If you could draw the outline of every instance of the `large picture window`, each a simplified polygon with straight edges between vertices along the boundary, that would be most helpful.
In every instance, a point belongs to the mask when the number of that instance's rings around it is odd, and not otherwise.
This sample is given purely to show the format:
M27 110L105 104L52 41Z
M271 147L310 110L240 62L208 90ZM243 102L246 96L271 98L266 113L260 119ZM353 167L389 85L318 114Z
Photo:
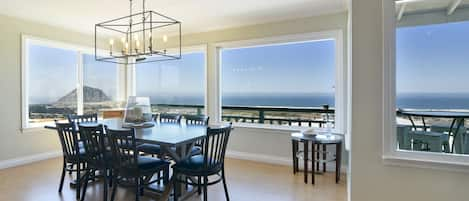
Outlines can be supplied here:
M294 126L317 127L333 126L334 119L336 72L336 42L333 38L324 40L266 44L258 46L223 48L220 53L221 78L222 116L223 120L241 123L274 124Z
M385 158L395 159L416 160L411 163L438 163L438 166L445 163L457 164L468 163L469 145L468 125L466 121L469 117L469 82L467 78L469 71L467 67L469 50L468 46L469 18L462 16L469 16L469 10L464 3L452 5L450 10L446 4L437 4L432 1L396 1L395 8L386 3L384 16L390 17L391 12L397 12L394 19L385 18L384 41L393 41L392 45L385 43L384 55L388 55L390 63L386 63L383 69L389 77L385 77L385 91L383 100L387 112L384 117L385 137L384 145Z
M64 120L68 114L100 113L100 109L120 107L122 103L119 100L118 88L119 72L118 65L110 63L96 62L93 54L87 52L90 50L62 43L27 37L23 37L23 104L23 128L39 127L52 122L54 120Z
M158 113L200 114L204 114L205 110L205 52L201 51L184 53L181 60L175 60L150 63L137 64L135 67L136 76L136 95L141 96L150 97L153 112Z

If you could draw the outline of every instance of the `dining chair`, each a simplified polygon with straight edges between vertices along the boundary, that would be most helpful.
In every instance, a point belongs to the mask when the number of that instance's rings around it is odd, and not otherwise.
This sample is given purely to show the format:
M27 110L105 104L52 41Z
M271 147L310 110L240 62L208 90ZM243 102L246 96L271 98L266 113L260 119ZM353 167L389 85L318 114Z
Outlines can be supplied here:
M88 170L85 174L85 181L89 181L88 180L90 176L94 176L96 171L100 171L103 175L102 174L103 182L103 201L108 201L108 184L113 183L108 181L112 176L112 158L111 153L107 145L108 141L104 133L103 124L86 125L78 124L80 135L84 138L82 139L84 146L85 151L84 158L87 165L87 170ZM85 182L82 193L81 200L82 201L84 200L87 188L87 182Z
M67 118L70 124L71 123L94 123L98 122L98 114L96 113L92 113L94 114L85 114L81 115L71 114L68 115Z
M80 199L80 189L82 182L81 172L84 171L84 167L86 166L84 158L85 154L85 150L79 146L79 137L74 124L72 123L60 123L56 122L56 126L60 141L62 149L63 155L63 164L61 177L60 182L59 191L61 194L63 186L65 174L66 171L72 172L76 172L76 200ZM76 169L72 168L76 166Z
M202 150L201 154L192 156L187 159L177 163L173 167L173 183L175 192L174 201L178 200L177 194L178 190L178 183L182 183L203 188L203 193L204 201L207 201L207 186L216 184L222 181L224 189L226 200L229 201L229 196L226 182L224 162L226 149L232 127L231 122L230 124L222 126L218 128L207 128L207 134L204 139L202 145ZM208 177L217 176L216 180L209 182ZM193 181L186 177L196 177L198 181Z
M161 123L177 123L177 124L181 123L181 118L183 117L179 114L166 113L163 113L159 114L159 119L155 119L155 121L159 121Z
M82 115L72 114L67 115L67 118L69 123L73 123L74 126L77 126L78 123L96 123L98 120L98 114L96 113L92 113L94 114L86 114ZM82 149L83 146L83 143L80 141L79 140L79 145ZM71 164L70 170L71 169L73 169L74 164ZM69 174L71 174L71 171L69 171ZM74 128L77 129L77 127Z
M185 118L186 125L203 125L207 126L209 122L209 117L205 115L184 115L184 120ZM200 154L202 149L201 144L202 146L202 140L198 140L192 148L191 153L191 155L195 155Z
M169 179L169 162L155 158L150 157L140 156L137 149L134 129L122 130L115 130L106 128L106 134L108 135L111 146L113 161L113 180L112 178L113 185L111 197L111 201L115 199L116 190L118 185L125 186L131 186L135 188L135 196L136 201L139 201L141 195L143 195L143 190L144 186L157 182L159 180L151 180L154 174L158 174L163 173L163 183L168 183Z

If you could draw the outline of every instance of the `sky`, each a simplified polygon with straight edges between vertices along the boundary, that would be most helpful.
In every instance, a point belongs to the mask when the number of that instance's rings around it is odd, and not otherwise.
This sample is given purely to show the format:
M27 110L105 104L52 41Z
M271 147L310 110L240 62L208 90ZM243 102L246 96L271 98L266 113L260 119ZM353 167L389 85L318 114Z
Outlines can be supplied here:
M333 93L335 81L335 40L330 40L320 41L222 50L221 57L221 63L222 91L223 95L284 94L296 94ZM464 93L469 94L469 22L452 23L401 28L397 29L396 55L397 73L396 81L398 94L415 93ZM183 59L179 60L141 64L137 65L137 95L148 96L203 96L205 88L205 55L200 52L183 54ZM34 45L29 45L29 90L31 103L51 103L73 90L76 85L77 71L76 67L77 59L77 52ZM85 85L101 88L109 97L116 97L117 67L113 64L94 61L93 55L84 55L84 77Z
M397 29L396 58L396 86L397 93L469 93L469 22L452 23L402 28Z
M223 94L290 94L333 93L335 81L335 40L318 41L266 46L246 48L230 49L222 50L221 58L222 78L222 90Z

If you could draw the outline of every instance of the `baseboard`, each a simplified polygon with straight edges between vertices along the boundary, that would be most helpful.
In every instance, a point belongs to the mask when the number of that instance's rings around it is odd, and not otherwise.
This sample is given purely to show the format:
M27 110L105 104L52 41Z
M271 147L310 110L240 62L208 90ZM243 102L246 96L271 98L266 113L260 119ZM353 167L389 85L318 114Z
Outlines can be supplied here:
M62 155L62 152L60 151L55 151L53 152L49 152L38 154L22 157L11 159L0 161L0 170L3 169L19 166L31 163L48 159L58 157Z
M292 166L292 162L291 158L283 157L271 156L273 155L258 154L245 152L231 151L228 150L226 153L226 157L229 158L244 160L252 161L271 164L287 166ZM326 164L326 169L329 170L335 170L335 165L331 163L327 163L329 164ZM342 164L341 171L343 173L347 172L346 168L346 164ZM300 163L298 168L302 168L302 163Z

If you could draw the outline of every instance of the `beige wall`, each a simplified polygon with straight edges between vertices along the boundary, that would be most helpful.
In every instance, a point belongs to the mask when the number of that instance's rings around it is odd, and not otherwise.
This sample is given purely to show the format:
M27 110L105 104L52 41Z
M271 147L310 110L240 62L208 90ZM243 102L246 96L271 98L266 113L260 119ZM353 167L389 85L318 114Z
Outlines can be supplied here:
M0 142L0 161L30 155L60 150L56 133L48 131L20 133L19 129L21 124L20 119L21 94L20 65L20 34L24 33L35 36L84 45L93 45L92 37L65 31L65 30L1 16L0 17L0 39L0 72L2 76L0 83L0 89L4 94L0 108L0 134L2 138ZM204 44L208 46L208 78L209 86L208 97L214 97L216 88L212 88L217 80L213 76L217 73L214 61L216 54L213 44L219 42L243 40L283 35L306 33L341 29L344 34L344 42L346 38L347 13L335 14L260 25L243 27L203 33L191 34L183 37L183 45L187 46ZM237 128L234 132L229 148L231 153L246 154L263 158L267 161L289 164L291 156L290 131L243 128ZM216 107L213 98L209 99L209 105ZM347 55L344 48L344 58ZM211 116L216 115L208 111Z
M1 77L0 82L0 91L2 91L2 99L0 103L0 161L20 157L60 150L58 139L54 132L47 131L20 133L21 121L21 33L49 39L82 45L93 46L93 37L74 33L62 29L16 19L0 15L0 73Z
M351 201L393 201L398 200L427 201L446 200L463 201L468 199L469 174L427 169L383 165L382 154L382 64L383 59L382 50L382 13L381 0L352 0L352 109L351 128L352 134L351 161Z

